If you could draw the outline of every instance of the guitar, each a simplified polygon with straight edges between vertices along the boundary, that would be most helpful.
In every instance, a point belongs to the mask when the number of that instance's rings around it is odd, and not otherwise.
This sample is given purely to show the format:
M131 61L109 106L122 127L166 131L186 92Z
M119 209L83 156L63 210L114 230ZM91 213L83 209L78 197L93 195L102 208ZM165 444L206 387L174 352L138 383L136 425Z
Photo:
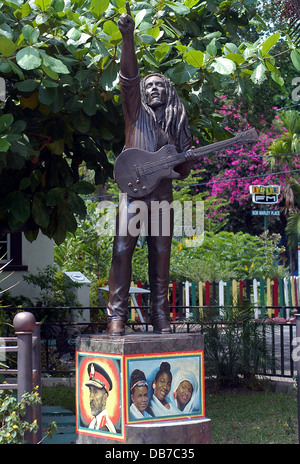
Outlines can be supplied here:
M255 129L251 129L240 133L232 138L205 146L200 148L192 149L182 153L178 153L174 145L167 144L155 152L150 152L136 148L129 148L120 153L116 160L114 168L114 177L116 182L123 193L127 193L131 197L138 199L150 194L161 180L165 178L177 179L181 176L172 168L186 161L191 161L198 158L236 144L240 144L255 143L258 139L258 135Z

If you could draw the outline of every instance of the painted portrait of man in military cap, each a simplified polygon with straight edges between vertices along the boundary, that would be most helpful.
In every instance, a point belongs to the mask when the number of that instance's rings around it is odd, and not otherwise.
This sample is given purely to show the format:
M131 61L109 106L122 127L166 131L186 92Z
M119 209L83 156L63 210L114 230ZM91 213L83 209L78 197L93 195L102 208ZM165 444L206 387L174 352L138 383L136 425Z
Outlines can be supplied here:
M89 425L90 429L105 431L116 433L115 426L109 417L106 409L106 405L109 395L109 393L112 388L112 381L110 377L103 367L98 364L93 362L87 366L89 380L84 384L89 388L90 400L90 407L93 418Z

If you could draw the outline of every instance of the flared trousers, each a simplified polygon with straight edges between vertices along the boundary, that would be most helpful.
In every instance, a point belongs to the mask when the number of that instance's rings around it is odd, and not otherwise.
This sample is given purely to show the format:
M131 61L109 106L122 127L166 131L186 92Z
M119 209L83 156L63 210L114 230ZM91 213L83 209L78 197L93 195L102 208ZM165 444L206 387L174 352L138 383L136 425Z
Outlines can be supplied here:
M144 232L148 247L148 269L150 292L150 315L152 324L156 319L169 319L169 304L168 300L169 280L170 258L174 219L171 194L166 194L159 196L148 196L139 200L123 195L118 208L111 266L109 278L109 301L107 307L107 312L110 319L127 322L129 293L132 271L132 257L140 234Z

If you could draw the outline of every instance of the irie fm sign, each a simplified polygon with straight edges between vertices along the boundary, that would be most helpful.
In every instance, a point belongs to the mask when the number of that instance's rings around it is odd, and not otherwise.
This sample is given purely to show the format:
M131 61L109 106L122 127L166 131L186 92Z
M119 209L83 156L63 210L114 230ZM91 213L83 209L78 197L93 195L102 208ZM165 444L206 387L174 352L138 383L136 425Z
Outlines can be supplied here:
M280 186L272 185L265 186L255 185L251 185L253 186L249 186L250 193L252 194L252 199L253 203L260 204L276 204L278 200L278 196L280 193Z

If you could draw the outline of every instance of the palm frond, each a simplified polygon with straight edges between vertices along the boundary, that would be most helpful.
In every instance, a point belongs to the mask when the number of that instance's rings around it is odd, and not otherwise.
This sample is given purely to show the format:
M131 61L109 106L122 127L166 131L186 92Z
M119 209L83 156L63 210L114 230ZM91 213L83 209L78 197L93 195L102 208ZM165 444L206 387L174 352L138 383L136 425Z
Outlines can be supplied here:
M294 212L296 213L292 213L288 219L288 220L286 228L286 232L288 236L288 245L290 249L294 249L297 247L299 238L300 238L300 213Z

